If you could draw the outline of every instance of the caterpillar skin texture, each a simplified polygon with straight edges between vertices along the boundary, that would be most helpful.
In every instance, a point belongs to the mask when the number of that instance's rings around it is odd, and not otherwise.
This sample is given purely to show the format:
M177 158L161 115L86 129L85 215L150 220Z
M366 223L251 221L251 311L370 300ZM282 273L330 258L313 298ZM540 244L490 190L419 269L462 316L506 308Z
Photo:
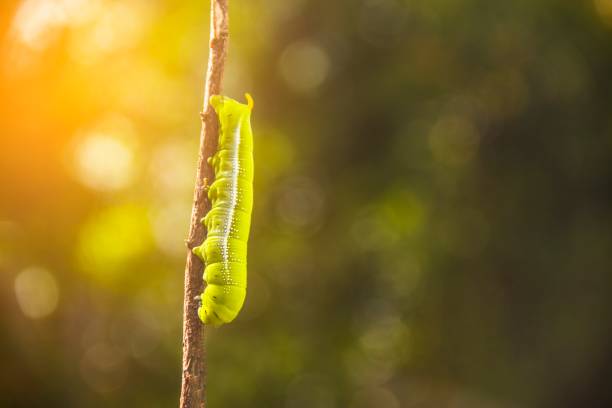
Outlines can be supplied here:
M198 314L203 323L218 326L232 321L242 308L246 296L247 244L249 234L253 201L253 140L250 119L253 101L250 95L246 94L247 104L243 104L227 97L216 95L211 97L210 102L218 115L220 123L218 150L209 160L215 171L215 180L209 187L208 194L212 207L202 221L208 230L207 237L203 244L192 251L205 262L204 277L207 285L201 297L201 305L198 310Z

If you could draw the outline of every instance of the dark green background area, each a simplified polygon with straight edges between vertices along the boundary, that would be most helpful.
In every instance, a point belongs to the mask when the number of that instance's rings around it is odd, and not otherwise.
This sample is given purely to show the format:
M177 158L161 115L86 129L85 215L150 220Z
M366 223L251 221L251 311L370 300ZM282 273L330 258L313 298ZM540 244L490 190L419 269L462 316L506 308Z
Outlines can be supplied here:
M612 406L612 318L612 1L387 0L231 1L231 37L225 92L236 99L248 91L254 96L255 201L249 250L247 305L233 324L207 332L208 396L210 407L365 408L430 407L475 408ZM22 54L12 32L19 1L4 2L0 8L3 38L0 88L0 400L1 407L165 407L178 405L181 363L183 243L188 228L208 37L208 2L124 2L136 10L124 24L142 24L137 41L87 62L69 57L79 29L66 26L40 51ZM108 192L83 185L70 165L71 145L103 118L116 114L131 123L135 174L130 184ZM55 277L60 294L56 310L42 319L24 316L15 293L15 282L22 270L42 267ZM175 190L162 190L157 182L177 166L188 170L177 175ZM156 167L157 151L176 145L179 153ZM160 222L173 238L161 245L157 226ZM33 55L28 66L15 56Z

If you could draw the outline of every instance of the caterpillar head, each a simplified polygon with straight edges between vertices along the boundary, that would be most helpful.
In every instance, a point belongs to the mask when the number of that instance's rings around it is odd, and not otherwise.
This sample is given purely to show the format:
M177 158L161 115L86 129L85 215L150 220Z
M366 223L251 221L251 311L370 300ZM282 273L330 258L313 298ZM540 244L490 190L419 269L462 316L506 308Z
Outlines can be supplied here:
M226 114L230 114L236 112L246 112L250 113L253 108L254 104L253 100L250 94L246 93L245 96L247 103L245 104L239 102L233 99L226 96L218 95L214 95L210 97L210 102L213 107L217 113L221 117Z

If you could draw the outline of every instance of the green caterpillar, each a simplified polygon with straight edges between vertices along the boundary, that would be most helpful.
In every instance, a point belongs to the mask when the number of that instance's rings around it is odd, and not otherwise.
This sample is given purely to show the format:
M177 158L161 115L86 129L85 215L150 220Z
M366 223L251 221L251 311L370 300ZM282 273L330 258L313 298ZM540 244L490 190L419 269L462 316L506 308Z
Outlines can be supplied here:
M218 326L232 321L242 308L246 296L247 242L249 234L253 201L253 140L250 119L253 101L250 95L246 93L247 105L240 103L230 98L218 95L212 96L209 101L219 116L220 128L217 152L207 161L214 167L215 179L207 193L213 207L202 221L208 230L207 237L203 244L193 249L194 253L202 259L205 264L204 277L207 285L202 295L198 314L203 323Z

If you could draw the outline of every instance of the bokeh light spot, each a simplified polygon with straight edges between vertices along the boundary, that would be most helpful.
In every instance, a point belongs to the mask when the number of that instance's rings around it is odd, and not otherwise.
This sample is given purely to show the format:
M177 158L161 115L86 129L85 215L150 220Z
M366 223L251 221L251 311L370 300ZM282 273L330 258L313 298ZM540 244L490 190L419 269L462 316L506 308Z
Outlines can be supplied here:
M32 49L38 51L45 48L58 37L60 29L71 26L75 26L86 23L98 17L103 9L101 0L24 0L18 9L12 23L12 30L18 41ZM107 3L105 9L109 8Z
M394 227L395 230L403 236L412 236L419 232L422 228L425 222L427 214L427 209L420 197L414 192L401 186L389 192L383 199L380 206L376 210L379 215L385 218L388 224Z
M297 228L302 228L311 227L315 230L318 225L317 223L324 207L325 200L323 192L321 188L314 180L304 177L295 177L286 183L278 202L277 210L280 217L287 225Z
M118 349L115 353L120 357L124 355L133 357L143 361L158 347L161 339L162 329L160 322L161 318L157 312L157 310L160 306L144 300L141 294L135 300L133 307L119 316L111 323L108 337L114 348Z
M81 374L86 383L95 391L103 394L111 392L121 387L125 381L127 368L125 361L125 354L117 348L104 342L100 342L89 347L86 351L81 361Z
M153 151L149 170L151 179L160 195L165 197L183 193L192 193L193 189L195 175L194 166L196 158L197 147L186 144L173 143L162 144Z
M368 206L360 211L352 225L350 231L352 237L356 245L363 250L368 251L375 251L383 249L396 243L400 237L395 225L387 215L380 207Z
M129 185L133 178L134 174L134 153L126 143L113 135L101 133L92 133L84 138L78 145L75 151L74 162L75 160L76 175L83 184L93 189L105 191L116 190L123 188Z
M374 358L366 354L361 350L352 349L344 355L345 370L352 382L356 385L364 386L369 385L376 385L386 383L395 374L395 364L392 360L385 358L384 359Z
M429 144L433 155L436 160L444 165L455 166L461 166L467 164L477 153L480 136L477 130L470 120L464 117L456 115L450 115L441 118L433 127L429 135Z
M282 77L290 88L297 93L307 93L312 91L319 87L327 77L330 66L329 58L326 52L318 45L313 42L306 40L302 40L289 45L283 52L280 58L279 67Z
M27 0L22 3L15 16L13 23L13 29L20 41L26 45L34 49L44 49L55 37L57 28L64 24L67 18L65 11L60 1L32 0Z
M365 353L375 358L385 359L385 358L398 360L405 351L409 342L409 330L400 320L397 316L378 316L378 320L371 324L363 334L360 339L360 345Z
M91 63L115 51L128 49L136 45L141 38L155 8L154 2L129 1L131 2L110 2L104 3L104 7L98 7L95 13L87 13L96 17L88 24L77 28L72 36L69 50L73 59L80 63Z
M16 277L14 285L15 293L19 307L25 316L34 319L44 318L54 312L57 307L59 299L59 288L56 279L48 270L38 267L29 267L20 272Z

